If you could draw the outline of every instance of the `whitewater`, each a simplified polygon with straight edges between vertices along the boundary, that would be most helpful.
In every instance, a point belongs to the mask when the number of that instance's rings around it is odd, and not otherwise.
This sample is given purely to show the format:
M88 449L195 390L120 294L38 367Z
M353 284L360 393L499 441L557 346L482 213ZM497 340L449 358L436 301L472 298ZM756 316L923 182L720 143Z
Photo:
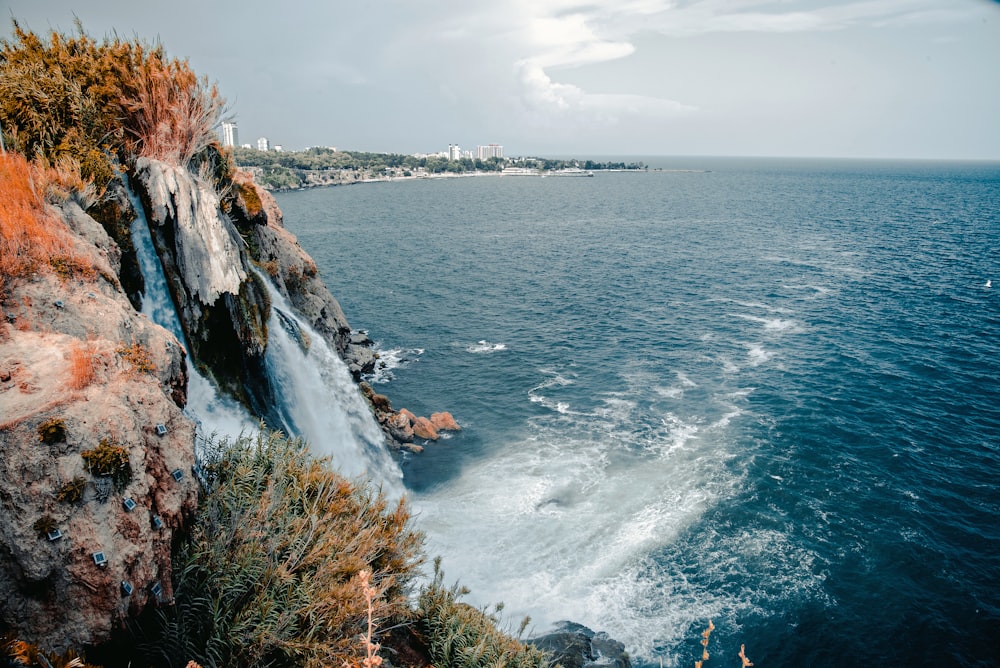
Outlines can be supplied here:
M1000 633L1000 583L998 355L1000 294L989 281L1000 275L1000 166L993 163L953 163L642 158L648 165L690 172L599 173L592 179L482 178L385 183L278 194L287 225L311 255L350 319L388 352L374 384L395 403L420 414L449 409L464 431L401 460L403 479L431 554L443 556L446 575L470 587L477 606L503 601L514 626L528 614L537 633L566 618L621 639L638 664L688 665L700 655L700 633L712 618L714 654L724 666L745 643L751 660L768 666L854 663L984 665L995 664Z

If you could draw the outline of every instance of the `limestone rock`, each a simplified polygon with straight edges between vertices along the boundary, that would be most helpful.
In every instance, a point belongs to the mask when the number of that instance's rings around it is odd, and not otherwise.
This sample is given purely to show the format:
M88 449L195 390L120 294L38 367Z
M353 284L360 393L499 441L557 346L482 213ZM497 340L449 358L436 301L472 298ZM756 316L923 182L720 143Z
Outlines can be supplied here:
M191 472L194 462L194 425L183 413L187 382L183 350L173 335L136 312L115 277L119 256L115 242L75 204L67 201L58 212L75 235L77 250L90 256L97 273L93 280L44 274L8 283L2 307L14 317L0 322L0 436L0 568L0 626L10 627L22 638L56 651L98 643L145 607L171 599L171 546L175 531L184 529L196 509L197 488ZM116 484L109 477L88 472L81 452L98 447L102 440L127 452L129 473ZM76 478L81 482L77 501L64 491ZM103 566L95 562L94 552L103 554Z
M282 215L272 195L253 181L246 172L238 172L232 177L238 188L239 195L233 203L232 214L237 227L248 244L251 256L277 288L313 328L317 330L349 365L356 361L360 369L366 365L361 361L351 360L347 353L350 336L350 327L340 305L325 286L311 257L299 246L295 236L284 227Z
M604 632L597 633L582 625L565 621L557 624L553 632L530 639L528 643L546 651L551 655L550 666L560 665L564 668L597 668L602 667L631 668L631 661L622 643L612 639Z
M250 271L243 241L234 225L222 211L220 201L211 184L189 173L186 169L141 157L136 164L135 188L143 202L152 235L194 359L208 369L218 385L229 394L251 405L262 414L273 404L272 392L266 378L263 361L267 340L267 322L271 307L266 288Z
M413 433L415 437L427 440L437 440L439 435L437 430L429 419L425 417L417 417L412 424Z
M192 296L205 305L212 305L222 293L238 294L247 273L241 260L239 235L221 211L219 198L211 185L195 177L185 168L146 158L140 158L136 163L136 175L146 190L151 226L172 225L173 252L180 277Z
M438 412L432 414L430 417L430 421L435 428L439 431L443 430L456 431L462 430L450 412Z

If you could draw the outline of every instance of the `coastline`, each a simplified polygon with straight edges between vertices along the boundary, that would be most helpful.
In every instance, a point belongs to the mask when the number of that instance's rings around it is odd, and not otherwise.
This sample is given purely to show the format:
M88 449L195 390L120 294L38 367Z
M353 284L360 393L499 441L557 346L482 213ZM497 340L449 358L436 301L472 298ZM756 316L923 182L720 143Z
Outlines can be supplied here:
M349 176L339 173L332 177L323 177L328 173L324 170L305 170L306 181L295 186L283 187L273 187L260 181L261 167L240 166L240 169L254 176L255 182L270 193L285 193L317 188L393 182L482 177L518 177L581 176L576 174L572 175L557 174L552 172L541 172L529 174L506 174L501 171L478 170L469 172L418 173L409 176L401 175L390 175L378 176L368 175L357 177ZM644 173L648 172L675 173L705 173L711 170L681 169L616 169L591 170L587 176L593 176L598 172L623 173Z

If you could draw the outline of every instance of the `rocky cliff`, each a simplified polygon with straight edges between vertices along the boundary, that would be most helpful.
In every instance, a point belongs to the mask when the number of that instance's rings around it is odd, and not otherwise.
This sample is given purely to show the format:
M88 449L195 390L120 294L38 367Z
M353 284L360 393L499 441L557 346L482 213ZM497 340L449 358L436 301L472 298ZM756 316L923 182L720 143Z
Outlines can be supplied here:
M90 260L95 271L78 277L45 272L6 285L0 334L0 513L0 616L26 639L60 650L105 640L112 629L151 603L171 600L171 544L196 510L197 488L192 474L194 426L184 414L186 379L183 348L172 335L136 312L119 284L120 252L105 230L70 200L52 212L72 231L77 254Z
M136 214L123 186L113 184L99 207L102 226L69 197L47 210L69 236L85 271L42 271L4 283L0 349L0 554L0 626L12 626L23 638L56 650L98 643L149 604L170 604L170 547L196 511L195 426L183 411L187 398L186 344L197 368L266 421L274 401L264 364L270 303L264 281L268 279L347 362L357 377L376 361L367 338L353 335L341 308L320 280L315 264L283 226L282 215L272 197L243 173L232 173L226 187L165 162L140 157L128 178L141 203L184 330L185 343L137 312L143 287L127 228ZM387 434L405 441L413 436L389 430L388 419L395 415L387 401L378 414Z

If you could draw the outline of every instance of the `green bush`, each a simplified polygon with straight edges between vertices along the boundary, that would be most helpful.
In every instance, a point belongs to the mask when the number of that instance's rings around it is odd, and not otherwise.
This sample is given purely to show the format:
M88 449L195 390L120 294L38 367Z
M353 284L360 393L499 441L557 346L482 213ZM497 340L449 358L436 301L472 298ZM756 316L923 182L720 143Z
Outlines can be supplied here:
M420 592L417 611L418 629L427 642L432 661L440 668L486 668L497 666L512 668L547 668L550 659L544 651L521 643L518 639L530 621L529 617L523 620L517 638L501 630L498 614L503 607L498 604L490 614L458 600L469 591L456 585L447 589L443 584L443 573L440 568L440 560L435 560L433 581Z
M96 448L83 451L81 455L85 462L88 470L92 475L112 477L115 487L120 490L126 486L131 479L132 475L128 450L123 446L119 445L112 439L107 438L101 440Z
M407 588L420 562L422 535L409 528L409 514L403 501L391 508L378 490L346 480L332 471L327 461L312 459L302 441L264 433L213 447L202 463L206 485L200 501L197 525L174 559L176 605L163 612L160 638L149 648L149 661L178 666L191 658L207 668L229 665L250 666L322 666L361 665L365 657L365 643L361 640L368 628L368 605L360 574L369 569L376 593L371 621L378 630L404 621L409 614Z
M49 445L65 441L66 435L65 424L63 420L59 418L51 418L41 423L38 427L39 440L43 443Z

